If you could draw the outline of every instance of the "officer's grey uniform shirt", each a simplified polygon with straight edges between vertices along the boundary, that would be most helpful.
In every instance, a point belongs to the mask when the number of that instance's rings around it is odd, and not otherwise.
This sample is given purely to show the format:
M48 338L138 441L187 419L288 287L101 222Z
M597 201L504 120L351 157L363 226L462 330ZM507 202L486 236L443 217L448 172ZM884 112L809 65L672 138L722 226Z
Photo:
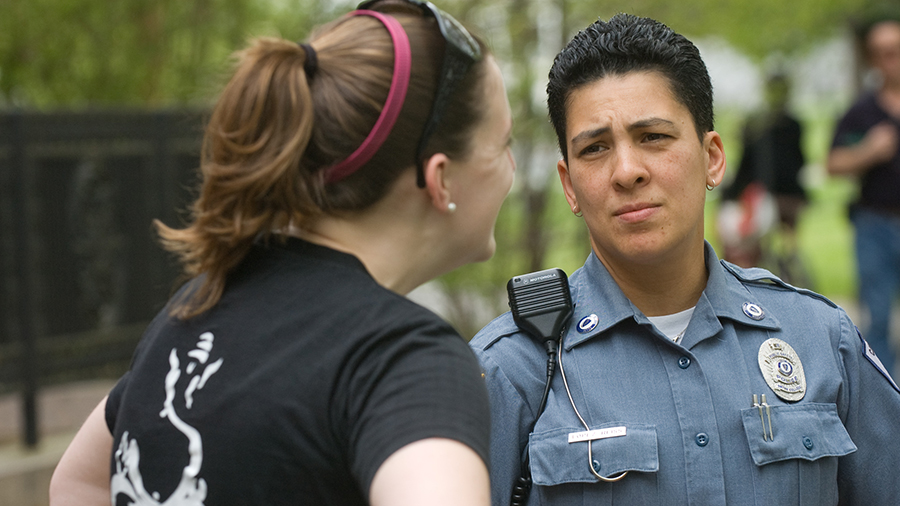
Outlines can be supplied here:
M481 361L492 404L491 476L493 505L508 505L513 483L519 475L523 448L529 444L533 485L528 505L807 505L858 504L870 506L900 503L900 391L865 355L865 345L846 312L823 297L785 285L761 269L743 270L718 259L708 243L706 249L709 279L682 340L677 345L657 331L648 320L623 294L594 254L569 279L576 311L566 332L561 357L573 400L590 429L625 427L626 435L594 440L590 460L587 442L568 443L568 434L586 431L573 409L557 368L546 409L529 435L546 376L546 354L541 344L519 331L508 312L484 328L470 343ZM767 384L758 362L759 347L770 337L785 341L796 351L806 376L806 394L797 402L783 401ZM752 405L752 394L767 394L774 440L763 436L769 422ZM629 470L624 479L614 483L600 483L589 470L592 464L603 477ZM595 328L580 333L577 323L593 313L599 318ZM750 318L743 308L745 303L756 304L763 312L761 319Z

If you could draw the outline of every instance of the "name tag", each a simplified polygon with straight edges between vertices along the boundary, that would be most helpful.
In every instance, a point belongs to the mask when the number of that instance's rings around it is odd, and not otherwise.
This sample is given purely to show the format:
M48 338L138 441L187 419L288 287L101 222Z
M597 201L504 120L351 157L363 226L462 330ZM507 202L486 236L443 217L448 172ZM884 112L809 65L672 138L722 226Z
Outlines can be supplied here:
M568 443L582 442L592 440L596 440L609 438L626 436L626 427L622 426L620 427L616 427L592 430L580 432L569 433L568 438Z

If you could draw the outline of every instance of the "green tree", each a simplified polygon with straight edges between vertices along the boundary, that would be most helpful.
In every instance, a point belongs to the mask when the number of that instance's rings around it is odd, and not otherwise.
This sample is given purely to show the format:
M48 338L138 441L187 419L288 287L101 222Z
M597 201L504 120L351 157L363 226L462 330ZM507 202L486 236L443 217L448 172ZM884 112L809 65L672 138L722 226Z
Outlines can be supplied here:
M262 34L273 35L285 28L287 37L298 37L336 8L331 1L303 0L286 4L253 0L123 0L112 2L99 2L92 0L0 0L0 74L0 105L40 109L98 106L128 106L157 107L181 104L207 104L221 85L229 54L243 46L249 37Z

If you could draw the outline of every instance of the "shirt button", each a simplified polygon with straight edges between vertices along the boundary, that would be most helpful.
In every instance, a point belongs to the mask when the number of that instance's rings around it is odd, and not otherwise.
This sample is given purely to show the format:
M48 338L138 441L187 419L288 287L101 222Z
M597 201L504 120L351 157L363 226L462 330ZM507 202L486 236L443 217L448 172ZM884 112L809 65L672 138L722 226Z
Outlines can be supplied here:
M598 473L600 472L601 466L598 460L593 460L592 463L593 470Z
M686 356L683 356L679 359L678 364L680 368L685 369L689 367L691 363L691 362L690 358Z
M695 437L695 441L698 446L703 447L707 445L709 441L708 435L706 433L700 432L702 433L698 433Z
M814 446L813 442L811 438L807 436L803 436L802 438L802 442L804 446L807 450L811 450Z

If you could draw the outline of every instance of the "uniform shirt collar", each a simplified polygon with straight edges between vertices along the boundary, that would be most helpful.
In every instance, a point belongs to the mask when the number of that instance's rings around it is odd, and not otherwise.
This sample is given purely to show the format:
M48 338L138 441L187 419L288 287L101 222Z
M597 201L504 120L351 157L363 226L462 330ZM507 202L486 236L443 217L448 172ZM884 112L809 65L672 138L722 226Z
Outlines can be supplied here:
M583 267L575 271L569 279L574 312L564 343L567 350L575 346L605 332L623 320L643 317L642 313L627 299L598 257L592 251ZM591 322L592 317L597 319L595 324ZM595 325L590 330L586 330L591 325Z
M652 325L645 315L627 299L593 251L582 268L578 269L570 278L572 297L575 307L571 325L565 339L565 348L569 349L605 332L622 321L630 319L641 325ZM751 318L744 310L745 304L753 304L761 308L758 298L718 258L708 241L705 245L706 264L709 272L708 284L702 293L684 337L678 345L660 335L662 339L672 345L689 349L698 343L716 335L723 328L719 318L729 319L746 325L773 330L780 326L776 318L763 308L763 318L758 320ZM596 314L596 325L589 331L579 330L579 322Z

